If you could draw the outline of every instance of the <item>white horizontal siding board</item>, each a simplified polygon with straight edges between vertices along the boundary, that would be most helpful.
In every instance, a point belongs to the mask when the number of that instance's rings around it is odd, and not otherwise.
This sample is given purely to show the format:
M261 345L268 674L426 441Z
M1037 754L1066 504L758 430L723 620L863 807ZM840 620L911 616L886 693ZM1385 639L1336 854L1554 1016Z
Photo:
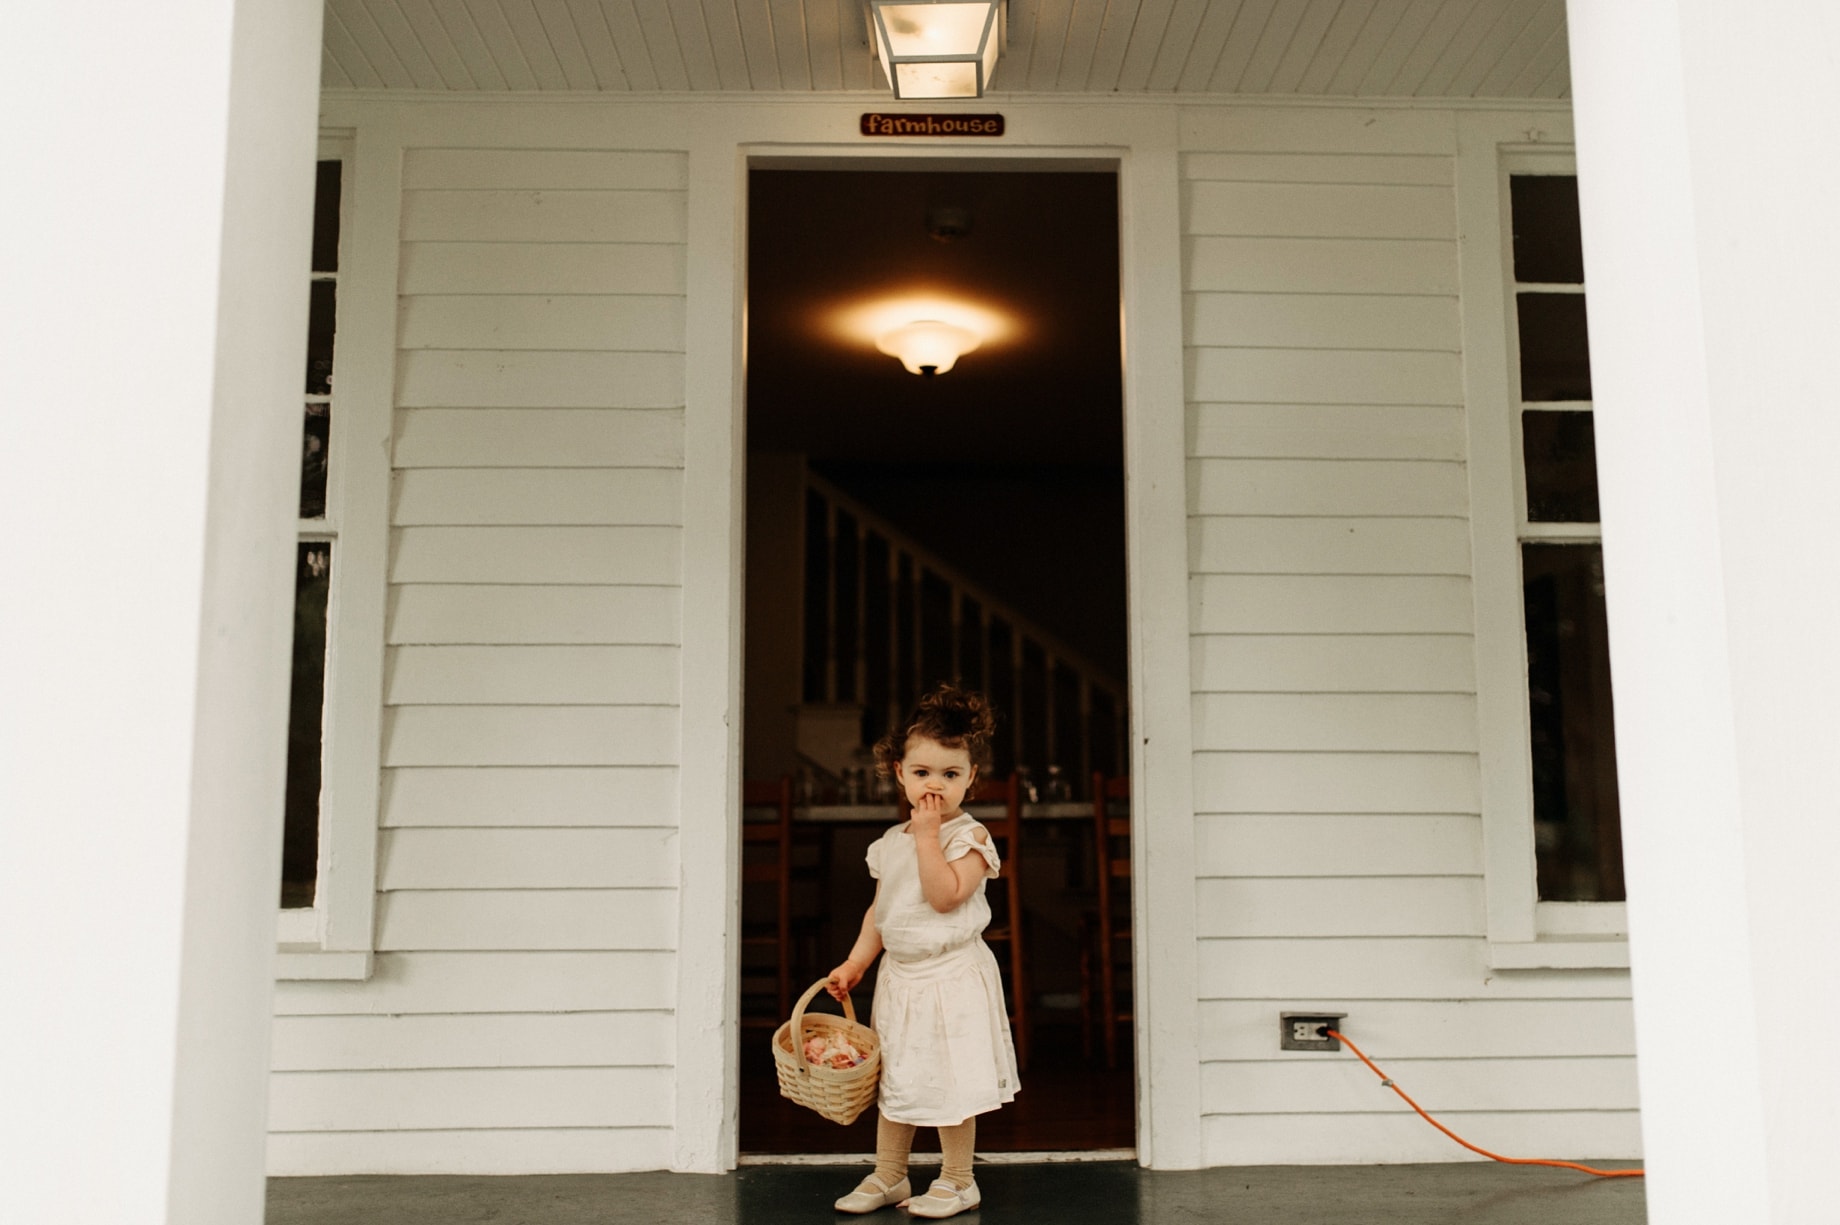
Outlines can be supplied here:
M1239 752L1199 752L1195 759L1196 813L1344 813L1479 814L1477 761L1469 754Z
M567 1068L469 1069L280 1073L271 1077L269 1126L276 1131L324 1131L455 1128L667 1126L671 1123L670 1068Z
M1298 516L1465 517L1469 502L1467 475L1462 464L1440 461L1190 459L1190 514L1201 516Z
M1635 1110L1639 1106L1633 1058L1477 1059L1385 1059L1384 1070L1431 1113L1488 1111L1509 1113L1557 1110ZM1331 1061L1214 1062L1202 1065L1204 1110L1211 1114L1332 1113L1365 1112L1406 1107L1371 1071L1354 1059Z
M381 808L385 828L458 827L674 827L678 820L678 779L675 767L441 767L397 768L384 772Z
M675 948L678 918L676 890L563 890L436 891L387 893L379 897L377 947L380 951L565 950L669 950Z
M1202 999L1334 1000L1345 1006L1367 1001L1494 999L1499 998L1629 1000L1631 993L1628 971L1521 971L1499 974L1491 963L1485 938L1435 938L1414 936L1391 938L1223 938L1202 940L1198 950ZM1334 1011L1356 1011L1339 1006Z
M276 1017L271 1030L271 1069L280 1072L445 1068L657 1066L672 1062L675 1032L668 1012L597 1012L294 1017Z
M666 526L418 526L393 529L394 545L390 578L396 583L615 584L670 585L678 583L681 572L680 529Z
M1189 152L1182 157L1182 173L1186 182L1330 183L1335 184L1386 184L1448 187L1454 184L1454 160L1448 155L1398 155Z
M538 1011L670 1010L675 996L675 957L665 952L465 952L386 953L376 956L371 979L363 982L277 982L276 1015L406 1014Z
M1477 746L1475 699L1467 694L1331 694L1233 693L1196 695L1192 700L1195 747L1202 750L1393 752L1473 753Z
M1191 581L1191 622L1195 633L1328 633L1446 633L1469 634L1472 627L1469 587L1466 579L1444 576L1387 576L1197 575Z
M630 243L681 244L686 238L685 194L679 191L540 191L522 190L404 191L401 235L406 242Z
M383 890L654 889L675 885L679 872L676 831L657 828L409 828L385 830L381 842L379 888Z
M528 243L500 242L407 242L401 246L400 291L406 295L425 294L562 293L672 295L685 291L685 251L681 245L630 243Z
M1364 1000L1358 1016L1349 1008L1348 1033L1383 1067L1387 1057L1437 1059L1634 1056L1632 1014L1629 1000L1472 999L1411 1001ZM1203 1060L1268 1060L1277 1056L1275 1018L1267 1000L1206 1001L1201 1004ZM1322 1058L1319 1054L1302 1053L1299 1062ZM1298 1008L1317 1006L1307 998Z
M1450 297L1366 296L1346 294L1252 294L1191 293L1186 298L1186 341L1189 345L1313 349L1385 349L1460 352L1461 333L1457 299Z
M1184 189L1184 228L1191 235L1397 239L1455 239L1455 194L1449 187L1328 183L1189 182Z
M676 647L651 645L593 646L553 645L531 646L404 646L393 649L387 672L385 698L387 705L492 704L517 705L675 705L679 699L679 653Z
M1188 398L1198 401L1223 402L1338 404L1459 405L1463 402L1461 358L1457 353L1381 350L1194 347L1187 350Z
M685 299L676 295L468 295L407 296L400 301L398 343L401 349L561 350L683 352Z
M527 409L422 409L397 412L393 463L398 468L483 468L656 467L681 469L683 462L683 416L679 407L662 410Z
M398 356L398 408L675 408L683 405L683 356L677 353L541 352L513 350L405 350Z
M1480 1160L1424 1123L1400 1102L1397 1112L1335 1115L1310 1114L1210 1115L1203 1118L1201 1156L1203 1165L1343 1165L1448 1163ZM1634 1110L1508 1113L1477 1112L1459 1115L1458 1131L1474 1142L1506 1154L1535 1153L1573 1159L1634 1159L1641 1155L1640 1114ZM1362 1194L1358 1184L1347 1184L1350 1199Z
M1469 575L1469 535L1466 521L1453 518L1377 518L1225 517L1215 515L1190 521L1190 573L1300 573Z
M344 1131L336 1132L269 1132L266 1167L270 1176L381 1175L524 1175L634 1172L664 1169L671 1165L673 1130L664 1126L648 1128L580 1128ZM693 1202L705 1183L675 1191ZM732 1196L725 1183L707 1179L706 1185ZM692 1214L692 1219L714 1219L714 1211Z
M1191 639L1191 681L1194 692L1386 693L1417 692L1474 694L1475 686L1475 656L1473 642L1466 635L1408 636L1260 635L1256 636L1202 635Z
M681 591L676 587L558 586L507 586L446 584L399 586L391 592L386 635L390 644L677 644L681 636Z
M1439 240L1276 238L1200 236L1184 238L1184 289L1191 291L1445 295L1454 295L1459 287L1455 243Z
M1184 152L1329 153L1451 155L1455 148L1455 129L1453 113L1434 109L1377 108L1190 107L1180 111L1179 139Z
M680 470L661 468L586 469L507 468L499 469L412 469L396 474L391 521L396 526L675 526L682 522L682 479Z
M1188 454L1198 458L1430 459L1460 461L1467 457L1462 409L1452 406L1324 406L1198 403L1190 405L1188 417Z
M677 765L678 715L676 707L532 706L497 707L487 706L412 706L391 708L385 719L384 762L387 766L522 765Z
M403 184L405 191L428 189L515 190L519 189L628 191L639 190L683 191L687 184L687 158L681 153L652 151L571 150L410 147L404 151Z
M1480 820L1471 816L1387 814L1377 815L1233 814L1197 818L1197 875L1209 877L1288 877L1476 875L1482 871Z
M1203 937L1287 936L1292 937L1443 935L1480 935L1484 925L1481 877L1386 877L1382 878L1210 878L1197 882L1198 929Z

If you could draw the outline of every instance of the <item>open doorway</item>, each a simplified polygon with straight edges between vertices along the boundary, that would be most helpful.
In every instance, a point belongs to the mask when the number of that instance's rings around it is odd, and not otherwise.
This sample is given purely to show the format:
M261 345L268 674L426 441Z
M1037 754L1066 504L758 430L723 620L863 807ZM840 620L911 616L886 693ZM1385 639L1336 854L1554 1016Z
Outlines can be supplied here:
M1117 837L1094 819L1094 775L1116 780L1127 771L1125 511L1116 172L1078 167L976 169L961 161L947 168L757 168L749 173L748 466L744 776L750 783L743 871L741 1152L862 1152L873 1148L873 1112L846 1129L777 1098L767 1038L795 996L844 956L872 891L863 849L897 818L893 790L877 783L866 748L931 684L950 679L987 692L1000 713L992 779L1015 780L1020 849L1004 869L1020 882L1021 954L997 950L1026 1067L1018 1100L980 1121L980 1151L1117 1150L1135 1143L1128 882L1106 866L1128 858L1118 787L1109 803ZM899 359L900 327L941 322L978 342L943 371L965 335L922 338L946 347ZM776 787L789 792L789 835L771 836ZM874 975L855 994L867 1021Z

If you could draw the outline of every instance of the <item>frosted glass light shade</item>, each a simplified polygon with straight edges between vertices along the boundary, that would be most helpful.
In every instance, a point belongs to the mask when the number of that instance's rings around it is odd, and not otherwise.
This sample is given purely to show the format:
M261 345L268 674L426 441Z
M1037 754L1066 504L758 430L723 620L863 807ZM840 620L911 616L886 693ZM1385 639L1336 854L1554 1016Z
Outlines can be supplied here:
M870 0L871 23L881 61L898 99L973 98L982 96L989 84L1001 41L999 0Z
M951 370L959 357L977 348L981 339L970 330L935 320L924 320L910 323L886 333L877 339L876 346L880 352L897 357L910 373L925 375L941 374Z

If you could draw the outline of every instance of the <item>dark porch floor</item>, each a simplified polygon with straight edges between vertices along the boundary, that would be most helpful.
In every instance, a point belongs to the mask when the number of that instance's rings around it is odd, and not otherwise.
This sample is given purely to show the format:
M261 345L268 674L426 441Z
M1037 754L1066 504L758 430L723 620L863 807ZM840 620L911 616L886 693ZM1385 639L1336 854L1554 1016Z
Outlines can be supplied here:
M977 1173L985 1204L957 1219L975 1225L987 1211L993 1221L1029 1225L1189 1225L1214 1221L1256 1225L1637 1225L1646 1221L1643 1186L1637 1179L1600 1180L1560 1170L1513 1168L1486 1163L1406 1166L1242 1167L1193 1172L1151 1172L1126 1163L982 1165ZM809 1225L821 1221L899 1222L911 1219L893 1209L859 1218L832 1213L830 1202L853 1185L859 1169L821 1166L754 1166L721 1177L656 1173L620 1175L287 1178L270 1180L267 1225L656 1225L683 1221L704 1225Z

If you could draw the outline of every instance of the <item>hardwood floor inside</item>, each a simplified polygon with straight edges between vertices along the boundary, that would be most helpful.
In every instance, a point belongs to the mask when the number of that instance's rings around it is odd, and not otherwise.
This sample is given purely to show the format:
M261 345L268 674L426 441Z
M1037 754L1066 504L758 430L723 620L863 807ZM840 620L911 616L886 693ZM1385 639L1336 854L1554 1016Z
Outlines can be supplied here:
M1135 1101L1132 1062L1128 1041L1121 1046L1117 1070L1107 1071L1097 1053L1090 1063L1081 1056L1078 1024L1045 1024L1035 1027L1033 1055L1015 1102L979 1118L977 1146L979 1153L1111 1149L1131 1149L1135 1143ZM779 1096L768 1029L743 1031L741 1064L740 1147L743 1154L871 1153L875 1146L875 1117L873 1109L845 1128ZM923 1128L916 1142L917 1151L937 1151L936 1133Z

